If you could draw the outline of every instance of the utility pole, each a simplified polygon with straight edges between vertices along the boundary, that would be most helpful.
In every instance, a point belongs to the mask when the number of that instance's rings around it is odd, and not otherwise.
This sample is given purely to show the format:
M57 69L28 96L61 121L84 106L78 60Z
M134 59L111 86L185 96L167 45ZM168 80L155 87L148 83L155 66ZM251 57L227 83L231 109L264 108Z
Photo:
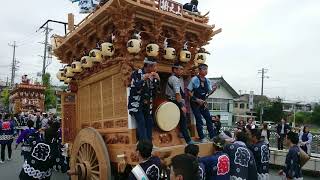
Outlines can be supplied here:
M17 46L16 43L16 41L14 41L13 44L7 44L12 47L13 47L13 54L12 63L11 72L12 70L11 75L11 87L13 87L14 83L16 68L16 59L15 55Z
M67 27L68 23L63 22L54 20L47 20L37 31L41 30L39 29L44 29L45 33L44 50L43 60L42 75L42 79L46 71L47 65L48 67L47 62L47 61L48 55L47 57L48 49L48 44L49 44L48 42L49 34L52 29L49 28L49 24L50 22L53 23L62 24L64 25L65 35L67 32ZM74 28L74 25L73 26Z
M48 45L48 41L49 33L52 29L49 28L48 23L46 23L44 28L44 26L43 26L39 29L43 29L45 30L45 34L44 49L43 62L42 73L42 77L43 77L46 71L47 61L47 57Z
M262 75L261 78L261 83L262 81L261 86L261 98L263 97L264 93L264 80L265 78L269 78L269 77L265 75L267 73L268 69L263 68L257 72ZM263 108L264 108L262 103L261 103L260 118L261 125L263 122L263 112L264 112Z
M9 82L9 77L7 75L6 82L6 87L8 87L8 82L9 84L8 80Z

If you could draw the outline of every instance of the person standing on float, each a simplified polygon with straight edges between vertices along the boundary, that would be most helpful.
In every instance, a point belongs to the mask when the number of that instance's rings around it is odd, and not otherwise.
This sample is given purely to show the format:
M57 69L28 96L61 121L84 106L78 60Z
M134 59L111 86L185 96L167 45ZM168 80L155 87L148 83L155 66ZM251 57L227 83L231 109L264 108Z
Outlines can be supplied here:
M207 75L208 67L206 64L200 64L198 67L199 71L198 75L193 77L190 82L188 86L189 95L191 100L190 105L191 103L191 108L196 120L196 126L199 137L201 142L208 142L205 137L204 133L203 132L203 125L202 116L206 121L206 125L209 132L209 138L211 139L216 135L214 131L213 124L210 113L207 107L206 106L206 100L207 96L212 90L211 84L209 79L205 77Z
M153 125L152 108L152 103L155 96L157 90L159 86L160 80L158 73L156 73L156 59L153 57L145 57L144 64L143 68L134 71L131 76L131 82L129 86L130 88L130 94L128 100L128 110L130 115L135 119L137 126L137 133L138 141L143 140L147 140L152 141L152 129Z
M194 142L192 141L188 132L187 125L187 121L186 116L187 110L185 106L185 102L184 98L185 98L183 78L181 76L183 72L183 67L180 63L175 63L172 67L172 74L169 78L166 87L166 95L169 100L174 103L179 107L180 113L180 120L179 122L180 130L187 144L194 144Z

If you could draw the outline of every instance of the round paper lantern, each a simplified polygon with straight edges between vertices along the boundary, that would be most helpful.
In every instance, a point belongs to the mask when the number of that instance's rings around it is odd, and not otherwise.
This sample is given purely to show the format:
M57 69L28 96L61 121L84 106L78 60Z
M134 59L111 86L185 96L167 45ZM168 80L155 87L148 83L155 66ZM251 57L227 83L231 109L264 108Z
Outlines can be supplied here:
M82 72L83 68L82 70L82 65L80 61L76 60L78 61L75 61L71 64L72 70L74 73L78 73Z
M165 48L163 57L168 60L174 60L176 57L176 52L174 48L168 47L170 48Z
M142 44L140 39L130 39L127 43L127 48L128 52L132 54L136 54L140 52L141 50L141 48Z
M91 68L93 65L92 58L88 56L83 56L81 59L81 63L83 68Z
M92 59L92 61L98 63L102 62L103 57L100 50L96 49L94 49L90 51L89 55Z
M194 61L199 64L204 64L206 61L206 53L197 53L195 56L195 60Z
M59 69L59 70L56 75L57 79L58 79L62 82L66 79L64 71L64 69Z
M156 44L148 44L146 47L146 51L148 56L153 57L154 57L158 56L159 52L159 46Z
M64 80L64 84L69 84L71 82L72 78L67 78Z
M101 49L102 49L101 53L103 56L107 56L110 57L114 55L115 51L113 44L108 42L103 43L101 45Z
M64 69L65 75L67 78L71 78L76 74L73 73L71 65L67 65Z
M187 50L183 50L181 51L180 52L180 61L182 62L186 62L190 61L191 57L191 52Z

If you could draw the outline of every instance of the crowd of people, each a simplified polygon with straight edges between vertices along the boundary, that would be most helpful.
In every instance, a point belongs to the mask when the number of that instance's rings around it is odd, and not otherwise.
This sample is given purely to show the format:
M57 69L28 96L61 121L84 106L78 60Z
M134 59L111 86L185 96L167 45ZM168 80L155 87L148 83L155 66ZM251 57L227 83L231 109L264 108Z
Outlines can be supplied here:
M263 129L253 128L255 129L236 130L233 137L229 131L223 131L211 141L213 150L211 155L204 157L199 157L199 144L188 144L185 148L185 152L172 158L170 166L170 180L231 180L270 180L269 169L269 164L270 154L269 145L266 143L265 138L262 134ZM152 180L161 179L168 179L163 176L164 168L159 157L151 154L154 149L151 141L147 140L140 140L137 145L137 151L139 155L141 163L133 168L129 176L129 180L135 180L148 179ZM284 179L294 179L296 180L303 179L301 167L305 163L300 154L300 149L298 145L299 141L299 137L298 133L289 131L285 137L287 146L289 150L285 160L285 165L283 169L279 171L279 176Z
M3 164L12 159L12 145L15 139L15 150L21 144L21 154L24 160L19 177L21 180L44 179L50 179L53 170L66 172L68 168L67 157L62 152L63 147L62 143L60 121L54 114L50 113L49 114L45 113L36 112L34 113L23 113L14 116L9 114L0 115L0 133L1 155L0 163ZM5 152L6 146L8 154L7 157Z

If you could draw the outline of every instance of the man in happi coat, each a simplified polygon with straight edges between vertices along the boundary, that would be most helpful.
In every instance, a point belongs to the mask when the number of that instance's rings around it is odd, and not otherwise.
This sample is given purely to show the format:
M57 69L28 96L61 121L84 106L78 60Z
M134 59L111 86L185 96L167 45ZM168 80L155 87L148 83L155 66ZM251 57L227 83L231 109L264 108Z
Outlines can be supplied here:
M251 132L251 145L249 145L249 148L253 153L255 160L257 168L258 174L258 179L261 180L269 180L269 162L270 156L268 144L266 144L264 140L261 136L261 130L257 129L252 129Z
M137 146L137 151L140 162L137 166L134 167L131 172L128 179L131 180L158 180L160 179L161 165L160 157L152 156L153 143L152 145L151 141L145 140L140 140Z
M205 165L206 179L207 180L230 180L230 173L229 175L230 169L230 160L227 154L223 152L223 148L225 144L224 140L218 137L214 137L216 138L213 138L213 153L212 155L200 158L199 161Z
M253 154L249 149L246 144L248 139L248 135L243 131L238 131L240 132L236 132L236 138L234 143L226 145L223 151L224 152L229 155L230 161L230 179L233 180L258 180L257 169L255 161Z
M137 134L138 140L147 140L152 141L152 131L153 123L152 108L153 100L155 97L157 90L159 86L160 80L158 73L156 73L156 65L157 63L155 57L145 57L144 64L143 68L134 71L131 76L130 90L130 94L128 100L128 110L130 115L135 119L137 126Z

